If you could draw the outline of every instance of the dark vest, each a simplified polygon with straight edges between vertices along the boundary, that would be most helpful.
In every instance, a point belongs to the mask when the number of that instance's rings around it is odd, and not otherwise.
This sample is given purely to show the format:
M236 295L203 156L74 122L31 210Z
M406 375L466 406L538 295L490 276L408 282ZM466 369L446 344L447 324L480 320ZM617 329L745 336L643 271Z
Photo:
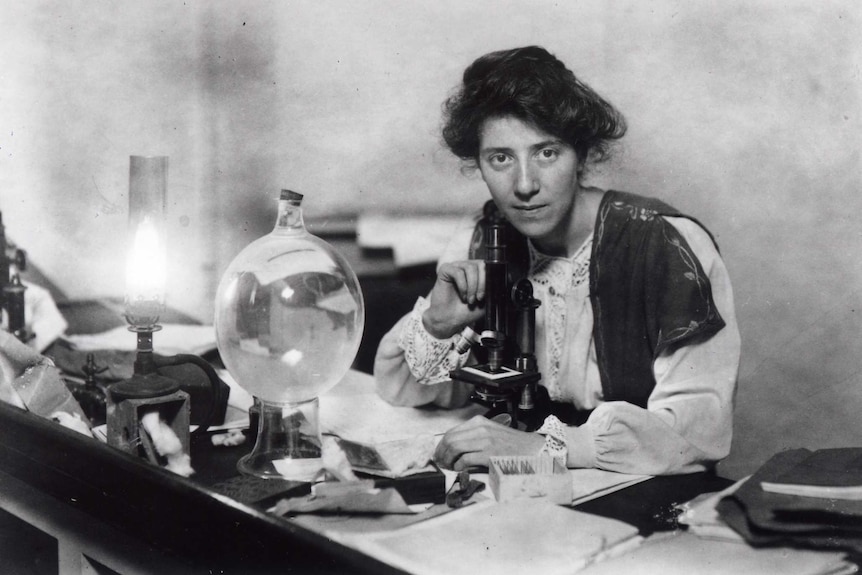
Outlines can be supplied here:
M653 362L664 351L707 339L725 326L715 306L709 280L687 242L663 216L689 217L661 201L619 191L607 191L601 201L596 220L590 266L590 296L594 317L593 331L604 401L625 401L644 408L656 383L653 372ZM510 226L508 233L508 250L511 277L522 277L529 269L527 239ZM487 218L483 217L476 229L470 257L483 258L481 230ZM494 204L486 205L486 215Z

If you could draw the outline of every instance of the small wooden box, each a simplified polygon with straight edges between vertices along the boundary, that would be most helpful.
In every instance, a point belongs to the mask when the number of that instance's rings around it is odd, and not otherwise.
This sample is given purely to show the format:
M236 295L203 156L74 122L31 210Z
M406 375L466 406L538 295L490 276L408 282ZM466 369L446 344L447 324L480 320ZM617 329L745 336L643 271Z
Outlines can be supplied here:
M573 497L573 490L571 474L566 467L548 455L520 456L490 457L489 482L496 499L501 502L519 498L532 498L543 497L556 504L567 505L571 504Z
M133 454L148 458L141 436L141 420L144 414L151 411L158 411L161 419L167 423L180 440L184 453L190 453L190 403L188 394L180 390L167 395L151 398L127 399L114 404L109 395L107 410L107 444Z

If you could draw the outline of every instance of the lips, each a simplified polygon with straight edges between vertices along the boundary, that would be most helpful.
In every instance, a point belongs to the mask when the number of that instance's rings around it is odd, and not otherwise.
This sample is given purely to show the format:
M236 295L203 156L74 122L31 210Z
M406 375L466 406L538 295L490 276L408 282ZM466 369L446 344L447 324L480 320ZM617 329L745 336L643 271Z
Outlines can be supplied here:
M521 213L525 215L533 214L537 212L543 208L547 206L547 204L532 204L530 205L514 205L513 208L515 211Z

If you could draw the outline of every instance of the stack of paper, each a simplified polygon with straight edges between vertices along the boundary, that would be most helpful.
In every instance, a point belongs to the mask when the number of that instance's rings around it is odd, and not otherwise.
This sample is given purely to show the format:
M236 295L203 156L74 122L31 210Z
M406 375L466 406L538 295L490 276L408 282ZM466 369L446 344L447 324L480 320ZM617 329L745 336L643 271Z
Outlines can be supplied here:
M688 575L694 573L699 575L747 573L761 575L783 575L789 573L812 575L849 575L857 572L857 566L849 561L845 552L837 550L819 550L774 546L756 547L750 544L736 531L728 526L716 508L720 502L733 497L751 478L744 478L721 492L704 494L677 507L682 511L677 521L687 529L683 531L658 533L648 538L639 546L614 556L585 570L585 575L608 575L622 573L637 574Z

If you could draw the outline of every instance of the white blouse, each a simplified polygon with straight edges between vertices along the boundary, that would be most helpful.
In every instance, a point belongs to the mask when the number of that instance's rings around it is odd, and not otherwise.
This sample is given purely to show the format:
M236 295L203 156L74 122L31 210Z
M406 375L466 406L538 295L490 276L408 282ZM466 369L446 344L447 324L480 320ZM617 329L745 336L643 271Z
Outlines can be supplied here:
M666 217L689 244L710 279L715 305L727 325L711 338L662 354L653 365L656 383L646 409L622 401L604 402L594 343L592 306L589 297L589 264L592 242L590 237L571 258L545 256L530 245L531 268L528 277L534 284L535 297L542 302L536 314L536 355L544 386L553 400L572 403L579 409L595 409L584 425L568 428L568 466L573 467L596 467L619 472L657 475L703 471L728 454L731 445L733 404L740 350L740 342L730 281L726 269L707 232L687 218ZM457 353L458 335L442 341L427 333L420 318L428 305L426 298L419 298L415 307L384 336L379 346L374 369L378 394L395 405L420 405L432 403L445 407L464 405L472 386L452 383L447 373L473 361L470 352ZM476 214L459 228L438 264L467 259L471 236L480 215Z

